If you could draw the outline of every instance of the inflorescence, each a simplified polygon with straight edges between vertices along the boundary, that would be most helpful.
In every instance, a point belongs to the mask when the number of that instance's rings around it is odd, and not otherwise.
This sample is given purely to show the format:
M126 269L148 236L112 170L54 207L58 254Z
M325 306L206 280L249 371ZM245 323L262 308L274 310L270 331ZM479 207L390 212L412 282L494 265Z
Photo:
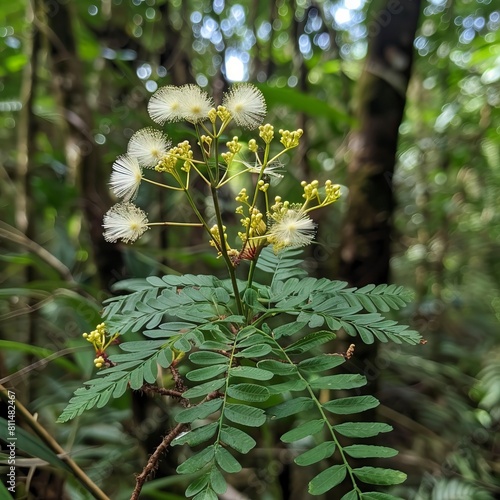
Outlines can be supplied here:
M314 240L316 225L308 214L313 210L334 203L340 197L340 186L328 180L321 187L317 180L302 183L304 200L300 205L275 196L272 206L269 201L269 190L282 179L285 171L280 159L283 154L298 146L303 133L301 129L292 131L280 129L278 133L281 150L272 156L270 147L276 137L272 124L263 124L267 109L264 97L258 87L244 83L233 86L224 96L221 105L215 107L213 100L205 91L195 85L165 86L155 92L149 102L148 109L150 116L158 125L183 120L193 124L198 138L199 152L194 152L189 141L185 140L173 146L163 131L150 127L139 130L131 137L126 154L118 157L113 166L110 182L111 191L122 201L111 208L104 217L104 236L107 241L133 243L153 225L184 225L203 226L209 235L210 241L220 255L224 253L235 266L243 259L255 260L263 247L271 245L276 253L285 248L296 248L308 245ZM229 237L221 220L209 223L197 208L190 191L190 180L193 172L197 173L206 184L215 192L243 174L257 175L257 179L246 188L241 189L235 199L238 203L235 212L241 219L242 230L237 234L241 244L240 249L231 248ZM184 192L198 220L194 222L150 222L145 212L132 203L143 181L171 190ZM239 128L258 129L258 138L242 143L237 135L223 142L225 150L219 150L225 132L233 121ZM162 183L144 176L144 172L151 169L164 176ZM259 195L265 199L258 203Z

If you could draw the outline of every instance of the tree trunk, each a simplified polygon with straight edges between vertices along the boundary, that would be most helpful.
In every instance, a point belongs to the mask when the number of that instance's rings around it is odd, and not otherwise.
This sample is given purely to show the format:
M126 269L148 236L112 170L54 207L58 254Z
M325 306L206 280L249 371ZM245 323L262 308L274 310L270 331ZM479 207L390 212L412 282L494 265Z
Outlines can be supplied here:
M67 137L66 154L68 167L73 170L80 188L81 202L91 241L94 260L97 270L98 286L103 290L109 290L111 284L121 278L122 268L122 256L118 246L105 242L102 233L102 217L112 204L106 181L109 174L104 168L101 155L93 136L94 125L91 110L88 103L84 85L84 74L77 50L73 27L73 17L68 3L63 0L57 0L57 8L47 0L41 0L47 13L47 30L46 34L49 44L54 84L59 95L60 103L67 127Z
M356 287L370 283L386 283L389 278L389 263L391 252L392 217L394 209L394 199L392 182L398 139L398 130L402 120L406 99L406 92L411 71L413 56L413 43L420 11L420 0L388 0L386 6L379 11L368 25L369 37L369 50L363 72L357 86L355 107L358 121L358 129L352 132L349 142L349 148L351 156L348 167L349 205L342 233L340 277Z
M420 11L420 0L386 0L384 7L374 10L375 14L368 24L369 47L364 68L356 89L355 100L355 110L358 126L350 135L349 143L348 184L349 188L348 207L341 235L339 277L354 286L360 287L370 283L379 284L388 282L391 252L392 220L395 204L392 180L395 166L399 127L402 121L413 58L413 44ZM379 367L377 363L377 343L371 345L363 344L359 339L355 339L356 348L354 357L350 363L350 369L366 376L369 382L363 389L363 394L377 394ZM372 410L356 416L358 420L372 421L377 420L376 412ZM355 466L374 465L363 459L362 463L351 463ZM371 444L381 444L374 439Z

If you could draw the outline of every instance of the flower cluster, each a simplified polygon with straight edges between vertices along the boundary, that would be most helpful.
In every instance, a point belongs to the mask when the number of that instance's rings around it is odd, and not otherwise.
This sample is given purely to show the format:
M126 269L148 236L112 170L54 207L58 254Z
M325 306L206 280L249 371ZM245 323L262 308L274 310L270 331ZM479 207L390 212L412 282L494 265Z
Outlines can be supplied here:
M96 329L90 332L90 334L84 333L82 336L95 347L96 355L94 361L94 365L98 368L105 366L112 366L112 362L109 360L105 351L117 338L120 334L108 335L105 324L106 323L101 323L96 326Z
M340 187L327 180L322 187L318 181L302 182L304 203L300 204L284 201L278 196L274 198L274 205L270 206L269 193L282 178L285 171L280 156L299 145L304 130L279 130L280 150L276 153L271 150L275 137L274 126L263 122L266 112L266 104L262 92L255 86L244 83L233 86L224 96L220 105L215 106L213 99L202 89L194 85L162 87L153 94L148 105L149 116L159 125L183 120L193 124L197 135L199 150L195 152L187 139L174 146L163 131L150 127L143 128L132 135L125 154L117 158L113 165L110 183L111 192L122 200L104 215L104 236L107 241L133 243L152 226L162 224L203 226L208 233L210 243L229 264L234 266L243 259L255 260L263 247L272 245L275 253L285 248L306 246L313 241L316 225L308 215L310 211L334 203L340 197ZM242 247L238 250L231 248L221 209L216 209L217 219L214 223L206 220L190 191L191 175L198 175L210 188L215 203L218 207L217 192L243 173L257 177L235 197L239 205L234 211L240 215L243 228L238 234ZM196 218L197 222L150 222L145 212L131 202L136 198L142 181L185 194ZM226 130L233 121L236 126L249 129L258 128L258 138L243 142L236 135L224 140ZM162 182L148 178L147 168L164 176Z

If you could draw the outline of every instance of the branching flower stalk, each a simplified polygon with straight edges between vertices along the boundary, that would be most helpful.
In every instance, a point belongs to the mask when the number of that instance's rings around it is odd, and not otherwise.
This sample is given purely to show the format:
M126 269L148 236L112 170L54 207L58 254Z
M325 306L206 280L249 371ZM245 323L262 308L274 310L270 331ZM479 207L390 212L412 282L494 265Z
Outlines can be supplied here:
M94 347L97 376L77 391L58 420L64 422L95 406L102 407L112 398L120 397L128 388L171 398L177 405L176 421L138 476L132 498L139 498L142 486L157 468L161 456L170 446L187 445L194 448L205 443L200 451L194 451L177 469L178 474L197 474L185 493L194 500L214 500L227 490L226 476L240 471L242 466L229 450L245 456L258 444L246 428L262 429L266 421L299 415L303 423L281 434L284 444L317 439L321 442L294 459L299 466L310 466L338 456L337 462L316 475L309 483L309 492L317 496L331 490L347 477L353 488L342 500L357 500L393 497L371 492L363 493L359 484L391 485L401 483L406 475L396 470L368 467L352 468L350 458L391 458L397 451L383 446L342 445L342 437L363 438L390 431L388 424L347 422L335 424L336 416L354 414L375 408L379 402L372 396L343 397L325 401L323 395L365 386L365 376L348 374L329 375L349 358L323 352L320 348L333 340L340 329L366 343L391 341L418 344L421 340L419 334L378 313L404 307L410 298L400 286L370 285L358 290L343 282L306 277L297 257L301 248L313 243L317 226L309 214L336 202L340 196L340 186L329 181L302 181L302 201L288 200L279 190L279 182L287 172L280 160L299 145L303 130L279 130L277 135L271 123L264 123L267 107L261 91L251 84L239 84L229 89L218 106L203 89L193 85L162 87L152 95L148 107L151 118L160 126L167 122L185 121L195 130L196 144L185 140L173 145L163 131L149 126L132 135L125 155L119 156L113 165L109 188L121 200L104 215L104 238L111 242L134 243L157 225L200 227L227 268L227 280L207 275L164 276L135 281L128 294L106 300L102 321L86 338ZM147 213L133 203L143 181L168 190L173 197L183 194L193 214L182 221L149 221ZM213 204L213 215L208 215L192 192L194 175L206 184ZM227 210L220 200L221 194L235 198L233 212L240 219L241 231L230 227ZM118 343L118 338L130 331L142 332L144 340L120 343L121 354L108 353L109 347ZM257 131L257 136L246 141L231 133L233 127ZM171 370L172 384L164 388L158 379L159 367ZM256 270L271 274L270 286L255 282Z
M282 149L270 158L275 128L270 124L260 125L266 114L265 100L257 88L248 84L234 86L225 96L222 105L214 108L210 97L202 90L192 85L160 88L152 97L149 106L150 116L160 125L168 121L186 120L194 125L200 156L197 160L189 142L183 141L174 147L162 131L149 127L139 130L130 139L127 154L119 157L114 164L110 184L115 195L122 198L122 203L110 209L104 219L105 237L108 241L134 242L154 225L202 225L208 233L211 243L225 262L232 283L234 297L239 314L245 314L236 279L236 267L241 260L249 260L251 264L247 282L251 288L256 261L260 252L266 245L273 244L275 250L305 246L311 242L315 232L315 226L306 214L316 208L325 206L336 201L340 194L340 187L327 181L325 185L326 195L321 199L318 181L310 183L303 182L305 201L302 206L281 201L281 197L275 197L276 204L271 207L268 198L269 182L264 180L269 166L275 164L282 155L298 146L303 130L279 130ZM161 188L184 192L198 222L149 222L145 213L132 203L143 180ZM258 173L250 203L245 189L236 199L244 203L248 217L242 220L246 231L239 233L243 244L240 250L233 249L229 243L219 201L219 193L231 180L244 173ZM259 157L257 141L251 138L246 148L255 155L255 166L249 166L245 159L237 160L243 148L237 136L226 143L227 151L220 154L220 142L231 121L244 128L259 128L259 136L264 144L263 158ZM215 214L215 224L211 224L201 212L190 193L190 175L192 169L209 185ZM167 181L150 179L144 175L144 169L152 169L167 176ZM262 214L256 209L259 195L263 195L267 213ZM230 168L235 165L242 165L244 169L226 179ZM244 215L244 207L238 207L237 213ZM210 120L211 128L205 125ZM310 207L312 201L317 203Z

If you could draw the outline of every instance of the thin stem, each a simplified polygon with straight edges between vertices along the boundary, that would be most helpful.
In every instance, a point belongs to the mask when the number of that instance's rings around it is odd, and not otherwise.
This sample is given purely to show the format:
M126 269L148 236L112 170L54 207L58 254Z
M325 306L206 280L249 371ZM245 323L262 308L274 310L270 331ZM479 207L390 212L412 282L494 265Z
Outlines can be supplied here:
M230 277L239 315L243 315L244 311L240 296L236 278L235 269L228 255L224 235L224 231L216 187L211 184L211 192L214 204L214 206L220 238L220 252L226 264Z
M167 434L151 456L143 470L140 474L136 476L136 485L132 494L130 500L138 500L144 484L148 478L158 467L161 456L167 449L170 446L171 442L183 432L188 430L189 426L184 423L180 423ZM215 391L206 396L197 406L205 402L213 399L219 397L219 393Z
M250 263L250 268L248 273L247 288L249 290L252 286L254 273L255 273L257 263L259 255L262 249L262 247L260 247L256 252L254 258Z
M207 166L210 179L210 188L213 201L220 241L218 242L214 240L217 247L224 260L229 273L237 308L239 314L243 316L243 306L239 292L234 267L228 255L226 245L224 234L224 230L221 211L218 198L217 187L219 167L218 166L218 137L214 135L214 151L215 167L216 171L214 176L209 166L209 160L203 147L200 148L205 162ZM199 128L195 126L199 142L201 143ZM209 227L207 232L212 236Z
M194 168L198 174L203 180L207 185L210 185L210 181L206 178L196 166L197 165L192 164L192 168Z
M182 226L199 227L203 227L204 225L203 223L187 222L176 222L164 221L166 222L161 222L149 223L146 225L151 226L161 226L165 225L174 226Z
M328 427L336 447L340 454L342 461L346 467L348 473L350 477L354 490L361 495L361 491L358 486L352 469L349 465L347 458L328 418L324 411L321 403L317 398L313 390L310 386L306 378L304 378L299 370L297 370L298 377L304 382L310 396ZM294 362L290 358L286 352L277 341L274 342L286 360L291 365L296 366ZM260 331L264 334L266 332Z
M164 453L174 439L184 431L188 429L187 425L183 423L179 423L170 433L165 436L163 440L149 459L142 472L136 476L136 485L132 494L130 500L138 500L141 491L144 484L148 478L154 471L157 467L162 454Z
M184 189L181 187L177 187L171 186L161 183L154 181L145 177L142 177L142 180L151 184L164 188L177 191L181 191Z
M26 422L39 438L53 451L57 454L62 461L66 463L71 470L74 476L97 500L110 500L108 496L101 490L69 456L67 452L63 449L45 429L31 414L17 398L15 402L16 409L23 417ZM9 401L7 388L0 384L0 395L5 401Z
M248 168L246 169L241 171L237 173L226 179L224 179L226 174L228 171L227 169L221 180L217 186L217 188L219 188L231 181L242 174L249 172L251 170Z

